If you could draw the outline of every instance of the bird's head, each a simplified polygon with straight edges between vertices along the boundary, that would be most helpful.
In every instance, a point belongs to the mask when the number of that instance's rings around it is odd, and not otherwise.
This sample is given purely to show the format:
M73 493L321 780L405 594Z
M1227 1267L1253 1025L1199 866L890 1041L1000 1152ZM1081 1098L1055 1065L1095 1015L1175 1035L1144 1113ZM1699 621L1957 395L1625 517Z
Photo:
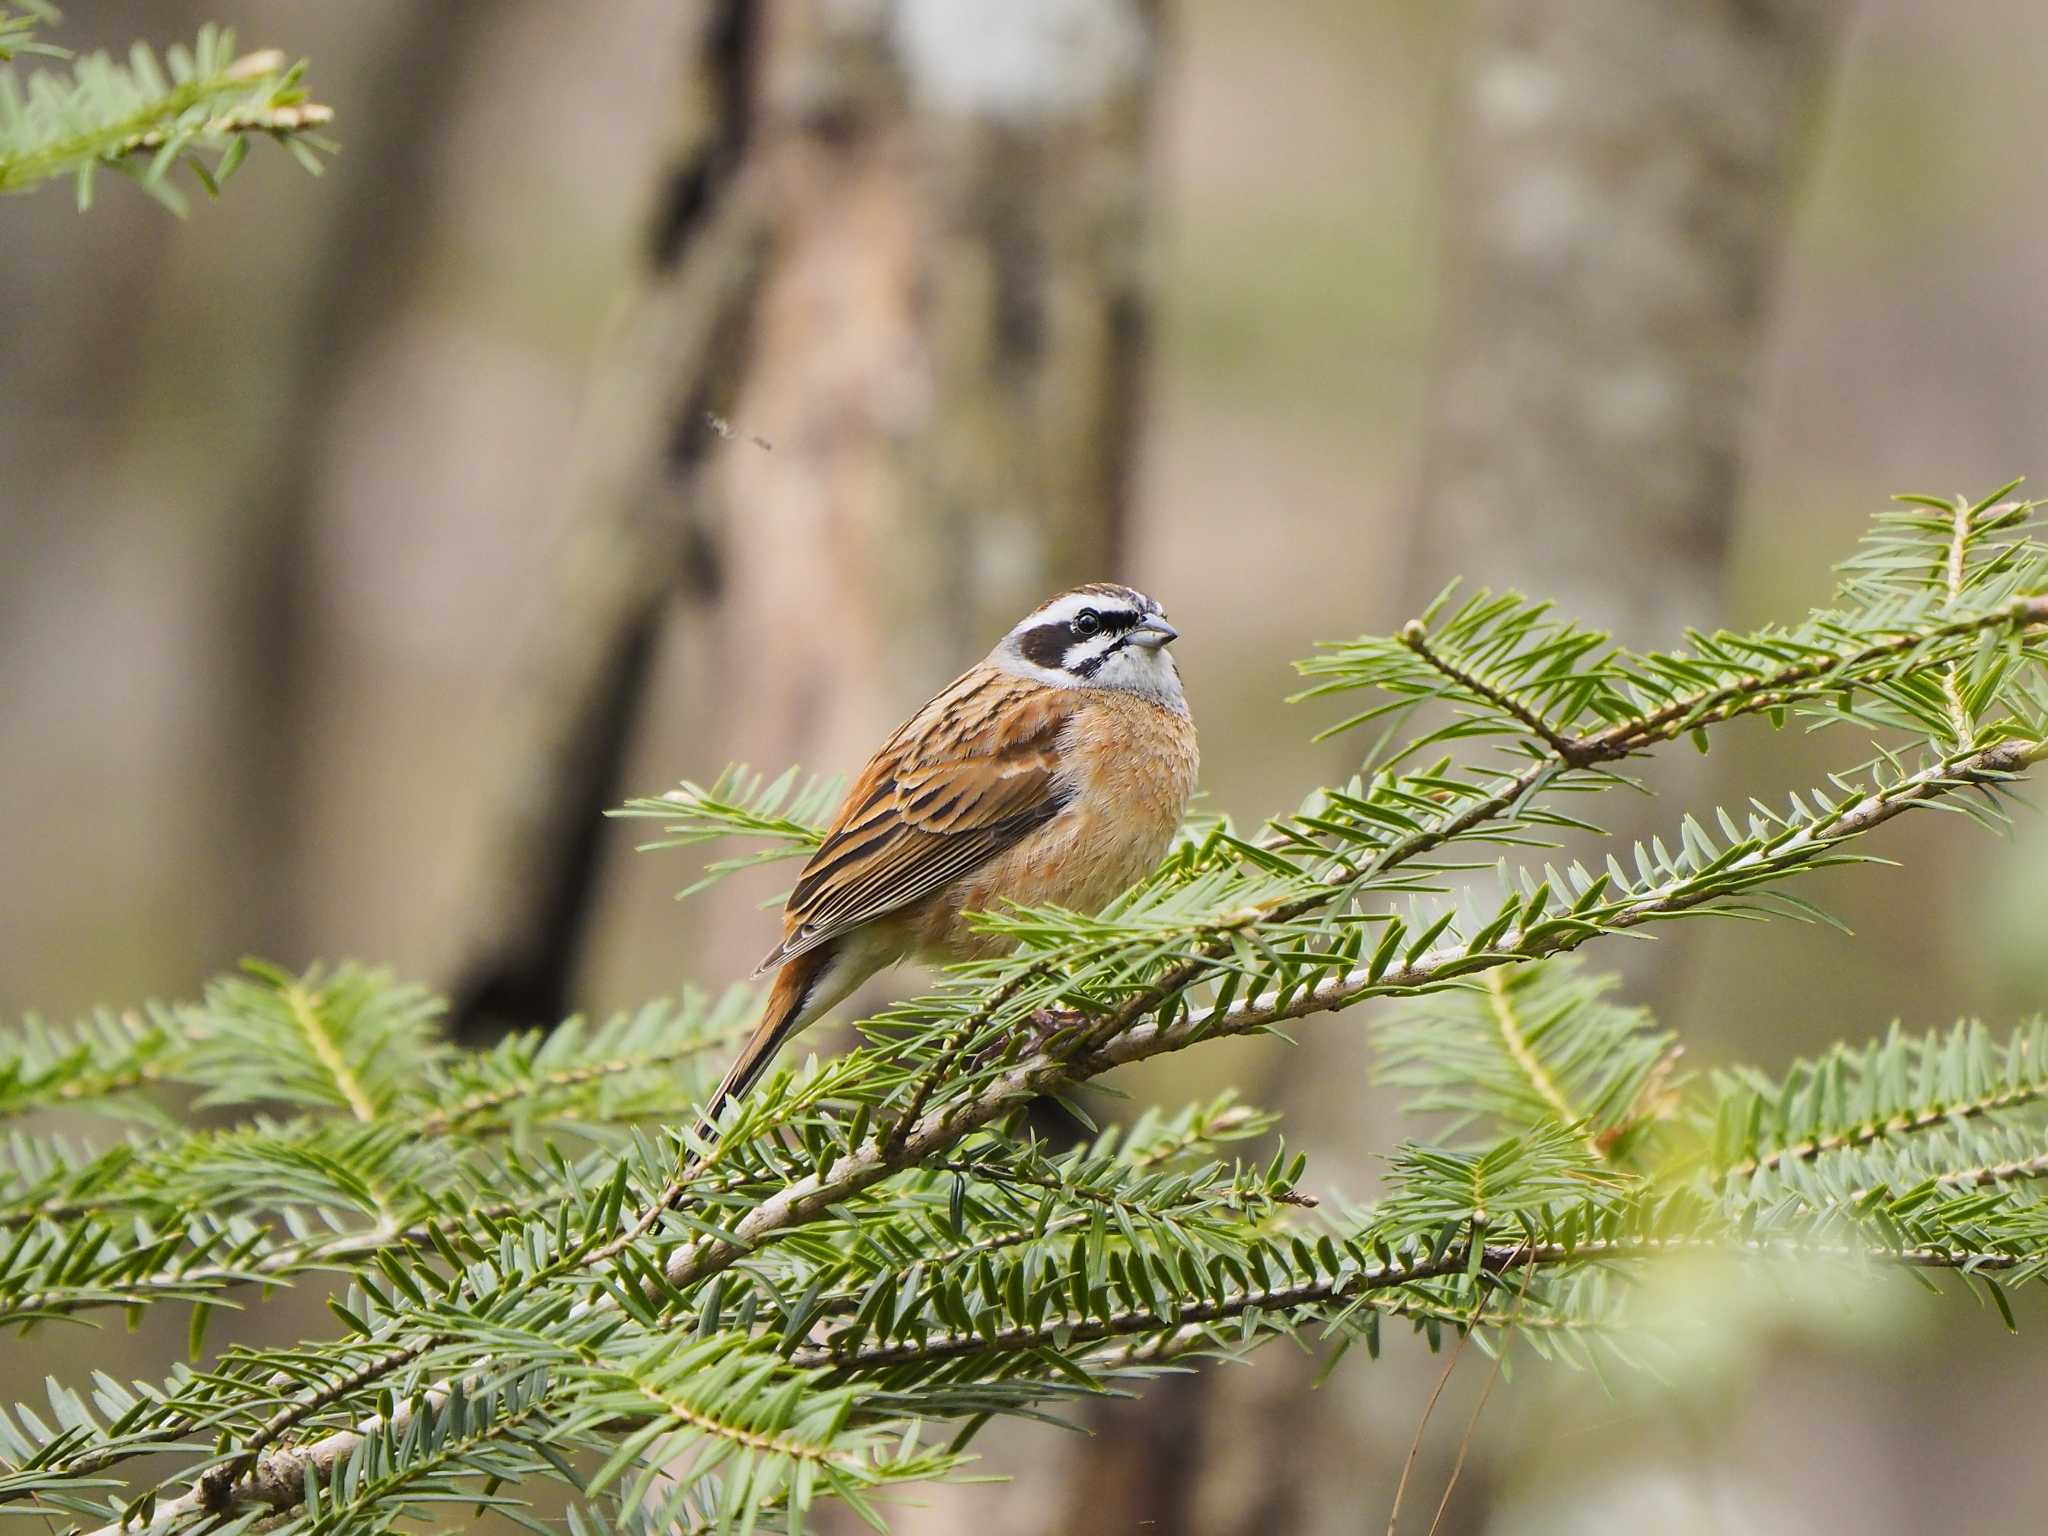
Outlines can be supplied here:
M1166 620L1161 604L1131 588L1113 583L1090 583L1053 597L1018 623L991 652L990 661L1004 670L1057 687L1114 689L1135 693L1178 709L1186 707L1176 666L1167 648L1180 632Z

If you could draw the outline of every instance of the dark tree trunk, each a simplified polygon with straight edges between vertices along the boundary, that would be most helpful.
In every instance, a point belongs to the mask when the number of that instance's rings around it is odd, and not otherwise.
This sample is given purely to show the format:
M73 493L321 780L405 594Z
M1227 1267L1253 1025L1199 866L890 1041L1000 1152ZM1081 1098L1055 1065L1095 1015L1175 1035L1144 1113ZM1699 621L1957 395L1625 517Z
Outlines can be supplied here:
M599 866L601 812L617 798L619 774L664 614L679 587L708 578L687 494L706 452L703 424L739 369L767 233L747 165L752 143L762 8L748 0L726 0L706 12L680 87L682 129L655 193L642 270L597 369L585 410L579 455L568 481L552 580L523 639L499 774L484 790L482 855L466 879L457 954L456 1029L472 1039L507 1027L552 1023L567 1011Z

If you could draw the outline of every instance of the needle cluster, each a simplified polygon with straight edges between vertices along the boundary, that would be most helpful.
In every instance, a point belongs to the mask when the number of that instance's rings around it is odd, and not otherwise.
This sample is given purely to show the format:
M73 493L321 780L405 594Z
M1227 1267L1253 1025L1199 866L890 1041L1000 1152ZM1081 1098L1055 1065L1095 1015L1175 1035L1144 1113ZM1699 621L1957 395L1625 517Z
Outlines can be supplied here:
M333 147L317 132L331 121L331 110L310 100L301 83L304 67L274 49L238 53L232 31L208 24L190 47L176 43L161 54L138 41L122 63L102 51L78 58L41 38L40 29L57 20L55 9L39 0L0 5L0 193L23 192L60 178L72 179L81 211L91 205L97 173L109 169L128 177L172 211L182 213L188 204L173 175L182 166L211 197L243 162L252 139L267 138L281 145L312 173L321 171L320 153ZM38 54L65 64L20 74L10 65L17 54Z

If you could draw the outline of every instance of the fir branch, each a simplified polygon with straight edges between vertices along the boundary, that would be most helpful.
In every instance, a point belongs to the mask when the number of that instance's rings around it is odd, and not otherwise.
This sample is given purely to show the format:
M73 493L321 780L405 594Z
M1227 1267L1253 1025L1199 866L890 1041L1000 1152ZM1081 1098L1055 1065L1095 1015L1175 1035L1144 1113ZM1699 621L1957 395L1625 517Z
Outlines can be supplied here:
M1934 1129L1960 1118L1974 1118L2034 1103L2048 1095L2048 1084L2029 1084L1953 1105L1937 1105L1785 1146L1742 1161L1715 1173L1717 1182L1742 1179L1761 1171L1776 1171L1788 1163L1814 1160L1828 1153L1867 1145L1890 1138Z
M2010 1254L1933 1247L1812 1243L1783 1239L1728 1242L1712 1238L1646 1236L1568 1244L1543 1242L1454 1246L1438 1258L1407 1265L1345 1264L1338 1274L1282 1286L1250 1287L1222 1299L1181 1304L1167 1314L1140 1307L1095 1320L1053 1319L1039 1326L893 1342L840 1352L827 1347L797 1351L792 1363L844 1372L879 1370L906 1364L931 1364L953 1359L1023 1353L1054 1345L1088 1344L1217 1323L1263 1312L1281 1316L1436 1279L1478 1273L1495 1276L1524 1269L1613 1264L1681 1254L1711 1255L1732 1252L1885 1265L1917 1270L1995 1271L2018 1267L2024 1261ZM1438 1317L1468 1325L1485 1313L1436 1311Z
M431 1413L445 1406L461 1389L457 1382L424 1391L415 1401L397 1405L389 1415L368 1415L355 1428L338 1430L296 1449L270 1451L231 1479L206 1475L182 1496L155 1500L139 1518L121 1518L89 1532L87 1536L120 1536L172 1530L193 1517L219 1517L256 1508L279 1512L293 1509L304 1499L308 1486L324 1487L333 1481L337 1469L359 1453L373 1436L388 1439L408 1433L422 1412ZM376 1378L376 1372L346 1378L349 1390ZM342 1393L325 1394L321 1405L338 1400ZM300 1420L281 1426L280 1434Z
M493 1385L474 1395L459 1390L421 1410L405 1426L368 1437L334 1479L336 1494L322 1504L314 1530L346 1534L359 1528L362 1521L388 1519L392 1510L419 1517L434 1505L458 1497L478 1513L495 1505L513 1513L521 1502L494 1493L502 1482L551 1470L552 1463L539 1449L514 1459L503 1448L552 1407L545 1371L536 1371ZM483 1489L461 1489L454 1479L466 1473L485 1481Z
M606 1120L641 1121L684 1114L702 1091L695 1074L674 1070L742 1039L759 1007L755 989L735 986L713 1005L691 991L677 1004L652 1004L593 1028L577 1017L546 1031L531 1031L510 1037L488 1052L455 1062L431 1085L438 1105L417 1123L420 1135L474 1134L506 1124L525 1124L543 1117L585 1131ZM606 1090L601 1100L577 1090Z
M36 40L37 27L54 24L59 18L57 11L45 0L13 0L12 4L0 7L0 64L4 64L21 54L39 54L52 57L65 57L63 49Z
M1856 1100L1873 1100L1883 1082L1912 1085L1903 1104L1857 1117L1855 1123L1719 1163L1710 1175L1716 1184L1731 1184L1837 1153L2002 1114L2048 1099L2048 1051L2039 1047L2047 1037L2040 1026L2016 1039L2003 1066L1981 1067L1980 1032L1963 1026L1947 1036L1893 1037L1868 1053L1838 1053L1824 1062L1796 1063L1783 1084L1760 1078L1725 1082L1716 1115L1732 1138L1738 1121L1746 1124L1767 1104L1789 1105L1815 1098L1821 1084L1850 1074L1853 1086L1840 1091ZM1936 1086L1937 1076L1947 1079L1946 1091Z
M1934 1176L1933 1182L1937 1190L1980 1188L2013 1182L2048 1178L2048 1152L2003 1161L1958 1168L1945 1168ZM1897 1193L1895 1184L1887 1183L1860 1187L1851 1192L1847 1204L1862 1204L1877 1195Z
M712 1276L780 1231L802 1224L907 1167L920 1165L1017 1106L1117 1066L1180 1050L1203 1039L1266 1030L1283 1021L1338 1010L1369 996L1413 992L1457 976L1576 948L1588 934L1580 927L1569 926L1529 935L1510 953L1471 953L1463 943L1434 947L1397 968L1358 967L1286 995L1271 992L1219 1009L1189 1010L1168 1021L1139 1023L1085 1054L1063 1058L1036 1053L963 1100L934 1108L889 1148L870 1143L832 1160L829 1168L791 1183L752 1209L734 1228L734 1241L710 1237L681 1249L665 1268L666 1284L677 1291ZM1830 846L1871 831L1906 811L1977 783L2002 781L2048 753L2048 744L2010 741L1907 776L1887 791L1866 796L1793 834L1763 862L1775 869L1801 866ZM1601 926L1608 931L1624 931L1716 899L1721 892L1680 884L1675 889L1661 884L1614 905Z
M0 1030L0 1117L18 1116L39 1108L85 1107L109 1113L118 1106L108 1101L129 1100L118 1108L146 1117L152 1107L129 1098L137 1091L155 1083L175 1080L192 1045L182 1021L154 1004L146 1008L103 1013L71 1026L55 1026L32 1016L19 1030Z
M276 1476L278 1468L263 1466L264 1452L326 1408L420 1358L431 1347L432 1339L421 1337L339 1377L317 1391L280 1410L239 1447L235 1456L215 1467L199 1480L193 1491L202 1507L217 1514L226 1510L232 1494L238 1492L276 1507L276 1499L263 1490ZM429 1403L443 1402L460 1390L459 1384L439 1393L427 1393Z
M1569 958L1484 973L1478 986L1436 994L1398 1011L1374 1033L1380 1060L1378 1080L1417 1090L1405 1107L1416 1113L1450 1113L1452 1135L1478 1123L1501 1130L1540 1124L1546 1117L1568 1126L1583 1117L1589 1142L1607 1162L1629 1161L1642 1128L1669 1115L1675 1104L1676 1039L1655 1026L1644 1011L1608 1002L1616 978L1586 974Z
M1637 1249L1591 1245L1573 1254L1558 1246L1526 1251L1522 1245L1483 1246L1476 1254L1462 1246L1446 1252L1441 1258L1411 1265L1346 1264L1337 1275L1285 1285L1246 1288L1219 1301L1201 1301L1179 1306L1168 1315L1141 1307L1090 1320L1061 1317L1034 1328L1006 1328L990 1335L971 1333L869 1346L855 1351L804 1350L792 1357L796 1364L845 1371L878 1369L900 1364L929 1364L964 1356L1026 1352L1058 1341L1082 1345L1229 1320L1257 1312L1290 1313L1321 1304L1346 1301L1435 1278L1466 1275L1475 1268L1490 1274L1526 1265L1631 1257L1654 1250L1655 1244Z
M287 146L310 171L321 168L315 150L329 147L315 132L332 121L331 109L308 100L299 83L304 66L291 66L276 49L237 55L232 32L208 25L190 49L174 45L160 60L146 45L136 44L125 66L99 52L76 62L65 79L54 71L39 71L20 84L11 70L0 69L0 193L28 190L59 176L76 176L81 207L90 206L93 170L102 166L123 170L172 211L183 212L184 198L167 180L176 165L189 165L210 195L239 167L251 137L266 137ZM203 153L218 156L210 168L200 157Z
M1623 932L1724 898L1727 888L1681 877L1657 883L1606 906L1597 925L1573 923L1527 933L1507 952L1472 952L1462 943L1439 946L1402 965L1375 972L1370 965L1357 967L1301 989L1291 999L1270 993L1220 1010L1195 1010L1168 1024L1137 1024L1101 1050L1105 1065L1148 1059L1212 1036L1256 1032L1287 1020L1347 1007L1370 996L1414 992L1456 976L1575 949L1592 931ZM1740 859L1730 872L1770 876L1808 865L1841 843L1867 833L1906 812L1973 785L2002 783L2048 755L2048 742L2011 741L1930 766L1799 827L1772 847Z
M732 873L766 863L809 856L818 847L824 826L843 789L841 779L814 777L801 783L795 766L769 782L740 763L727 768L708 788L687 780L661 796L635 798L607 814L614 817L660 821L662 837L637 845L643 851L691 847L726 837L744 837L764 844L753 852L709 863L700 879L677 894L679 899L698 893Z
M1588 744L1558 732L1534 709L1515 698L1511 692L1492 685L1443 656L1430 646L1425 622L1417 618L1400 631L1401 643L1443 676L1474 697L1519 721L1569 767L1582 767L1593 761Z
M335 1089L357 1120L367 1122L377 1119L377 1111L306 991L294 982L287 980L280 985L283 1001L293 1022L305 1038L313 1059L333 1081Z
M670 1067L735 1043L738 1036L728 1034L687 1042L665 1050L611 1059L534 1075L526 1080L471 1094L454 1104L426 1115L417 1125L422 1136L440 1136L456 1130L473 1129L472 1121L489 1118L509 1107L567 1089L592 1085L611 1078Z
M1946 595L1951 605L1961 604L1965 594L1968 555L1973 508L1959 499L1953 510L1953 526L1945 572ZM1947 699L1955 740L1960 742L1972 739L1975 733L1971 713L1963 698L1960 683L1960 662L1951 662L1943 673L1943 687Z
M1585 737L1563 738L1546 727L1537 733L1554 756L1537 760L1487 794L1473 796L1459 813L1437 824L1420 827L1384 846L1364 869L1343 868L1355 887L1363 886L1509 813L1562 773L1594 763L1615 761L1682 734L1764 709L1777 709L1799 696L1793 684L1827 678L1829 688L1840 687L1843 676L1937 642L2004 627L2033 628L2048 623L2048 596L2015 598L1997 610L1926 629L1911 630L1893 640L1816 661L1803 662L1694 693ZM1259 922L1281 922L1316 911L1336 894L1321 889L1235 912L1195 938L1196 955L1161 975L1151 986L1076 1036L1067 1049L1081 1053L1115 1036L1196 981L1226 949L1230 935ZM2022 771L2040 758L2038 741L1956 755L1956 771L1986 784ZM1633 919L1641 922L1700 904L1675 894L1670 905ZM1814 827L1803 841L1815 847L1838 839L1824 829ZM1859 809L1842 822L1844 836L1856 835L1864 812ZM1522 725L1525 707L1514 703L1508 711ZM1416 624L1404 631L1404 641L1412 650ZM1914 798L1935 798L1923 788Z
M1614 725L1579 742L1579 749L1595 755L1593 760L1612 760L1651 742L1672 739L1690 729L1821 697L1869 673L1871 669L1926 647L1967 639L2002 628L2033 629L2048 623L2048 596L2018 598L1999 610L1968 616L1929 628L1907 630L1890 639L1788 665L1770 673L1684 694L1638 720Z
M1507 1053L1541 1099L1546 1103L1562 1125L1574 1128L1583 1127L1585 1120L1569 1102L1541 1058L1530 1046L1525 1027L1510 996L1501 971L1491 970L1483 978L1490 1012ZM1592 1133L1583 1131L1586 1146L1596 1162L1606 1161L1606 1149Z
M1703 1094L1672 1077L1670 1044L1558 960L1589 940L1700 912L1766 913L1798 872L1865 858L1855 843L1911 808L1949 806L1989 821L2016 778L2048 752L2048 694L2041 686L2048 564L2021 509L1989 501L1892 513L1844 582L1842 606L1793 629L1691 637L1686 652L1632 655L1513 596L1434 605L1412 638L1361 643L1323 674L1452 716L1352 785L1320 791L1255 842L1218 825L1183 841L1158 877L1099 916L1011 911L986 920L1023 947L889 1012L860 1052L772 1076L723 1115L719 1140L610 1132L582 1162L487 1130L546 1119L589 1138L625 1103L670 1117L678 1100L634 1071L708 1036L692 1026L627 1048L578 1032L463 1059L427 1039L431 1006L263 972L178 1015L169 1078L204 1081L221 1103L297 1102L309 1120L470 1150L476 1172L402 1177L367 1149L306 1161L280 1136L257 1155L287 1183L278 1210L369 1210L388 1245L337 1262L356 1281L334 1304L349 1332L334 1343L236 1349L216 1368L89 1405L53 1389L58 1424L0 1413L1 1494L79 1513L111 1468L166 1448L199 1455L197 1488L126 1507L163 1532L215 1518L387 1521L472 1482L576 1475L536 1453L609 1455L594 1482L684 1528L799 1517L809 1500L946 1470L951 1455L915 1455L906 1424L1032 1411L1177 1358L1315 1330L1375 1345L1380 1318L1525 1334L1561 1359L1625 1345L1607 1329L1625 1276L1666 1253L1724 1253L1958 1272L1990 1298L2048 1271L2040 1128L2011 1110L2037 1093L2025 1039L1998 1055L1976 1033L1794 1069L1782 1086L1737 1073ZM1435 1106L1509 1132L1486 1148L1404 1148L1385 1201L1357 1213L1293 1209L1300 1161L1239 1169L1214 1150L1244 1123L1226 1106L1055 1159L1000 1129L1028 1100L1217 1035L1257 1032L1373 997L1424 995L1440 1019L1477 1000L1480 1025L1401 1058ZM1583 825L1553 802L1620 782L1606 767L1676 736L1794 705L1817 720L1906 731L1923 757L1886 751L1810 795L1636 850L1636 870L1510 869L1492 915L1445 896L1477 846L1516 849ZM21 1179L24 1291L55 1304L208 1265L246 1280L289 1248L264 1224L155 1230L110 1249L62 1202L118 1197L155 1222L230 1166L225 1149L195 1138L163 1182L38 1149ZM788 779L697 793L675 822L686 841L739 830L795 854L816 834ZM43 1094L93 1069L91 1049L37 1078ZM1653 1122L1679 1158L1641 1156L1633 1134ZM290 1006L302 988L332 1060ZM1455 752L1491 740L1494 758L1461 764ZM364 1240L290 1228L299 1244Z

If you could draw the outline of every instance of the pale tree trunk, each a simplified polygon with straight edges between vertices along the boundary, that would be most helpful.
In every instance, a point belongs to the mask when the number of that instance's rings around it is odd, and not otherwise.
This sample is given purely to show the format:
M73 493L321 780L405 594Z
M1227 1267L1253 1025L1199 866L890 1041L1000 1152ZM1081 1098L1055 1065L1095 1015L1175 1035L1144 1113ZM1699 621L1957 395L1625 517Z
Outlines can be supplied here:
M526 651L500 783L486 788L487 849L462 901L464 1014L470 1023L545 1022L566 1009L599 868L599 837L659 641L684 611L703 694L688 707L693 736L723 758L852 770L891 724L1050 590L1116 569L1143 346L1144 137L1156 54L1155 16L1145 0L730 0L709 12L686 95L692 108L663 197L668 213L599 382L584 455L566 496L563 554ZM724 974L743 974L767 933L742 896L700 910L694 940Z
M720 575L700 632L711 649L703 717L723 757L852 771L887 729L1052 590L1116 570L1128 485L1143 318L1141 256L1145 130L1154 46L1149 13L1134 3L905 0L895 5L771 5L754 163L775 251L757 293L745 366L729 405L729 437L713 436L697 485ZM707 913L713 954L766 947L763 919L741 900Z
M1479 0L1450 108L1438 351L1427 420L1413 591L1420 602L1451 576L1538 593L1637 644L1673 642L1682 624L1712 625L1748 440L1748 419L1788 218L1844 27L1845 7L1825 0ZM1248 1369L1204 1376L1199 1428L1131 1459L1150 1490L1114 1501L1119 1519L1065 1527L1104 1533L1179 1510L1177 1528L1212 1536L1331 1535L1383 1529L1400 1469L1441 1362L1397 1346L1380 1365L1340 1371L1318 1391L1313 1359L1274 1348ZM1367 1170L1397 1132L1364 1091L1370 1052L1360 1033L1320 1036L1291 1057L1270 1096L1287 1111L1289 1135L1338 1169ZM1403 1505L1400 1530L1428 1530L1486 1361L1468 1350L1463 1377L1432 1423ZM1486 1528L1491 1480L1485 1422L1439 1532ZM1487 1422L1504 1425L1513 1408L1495 1400Z
M1425 458L1419 592L1454 574L1542 594L1639 644L1663 640L1674 623L1710 620L1740 482L1753 390L1788 213L1847 17L1842 0L1482 0L1453 114L1438 357Z

